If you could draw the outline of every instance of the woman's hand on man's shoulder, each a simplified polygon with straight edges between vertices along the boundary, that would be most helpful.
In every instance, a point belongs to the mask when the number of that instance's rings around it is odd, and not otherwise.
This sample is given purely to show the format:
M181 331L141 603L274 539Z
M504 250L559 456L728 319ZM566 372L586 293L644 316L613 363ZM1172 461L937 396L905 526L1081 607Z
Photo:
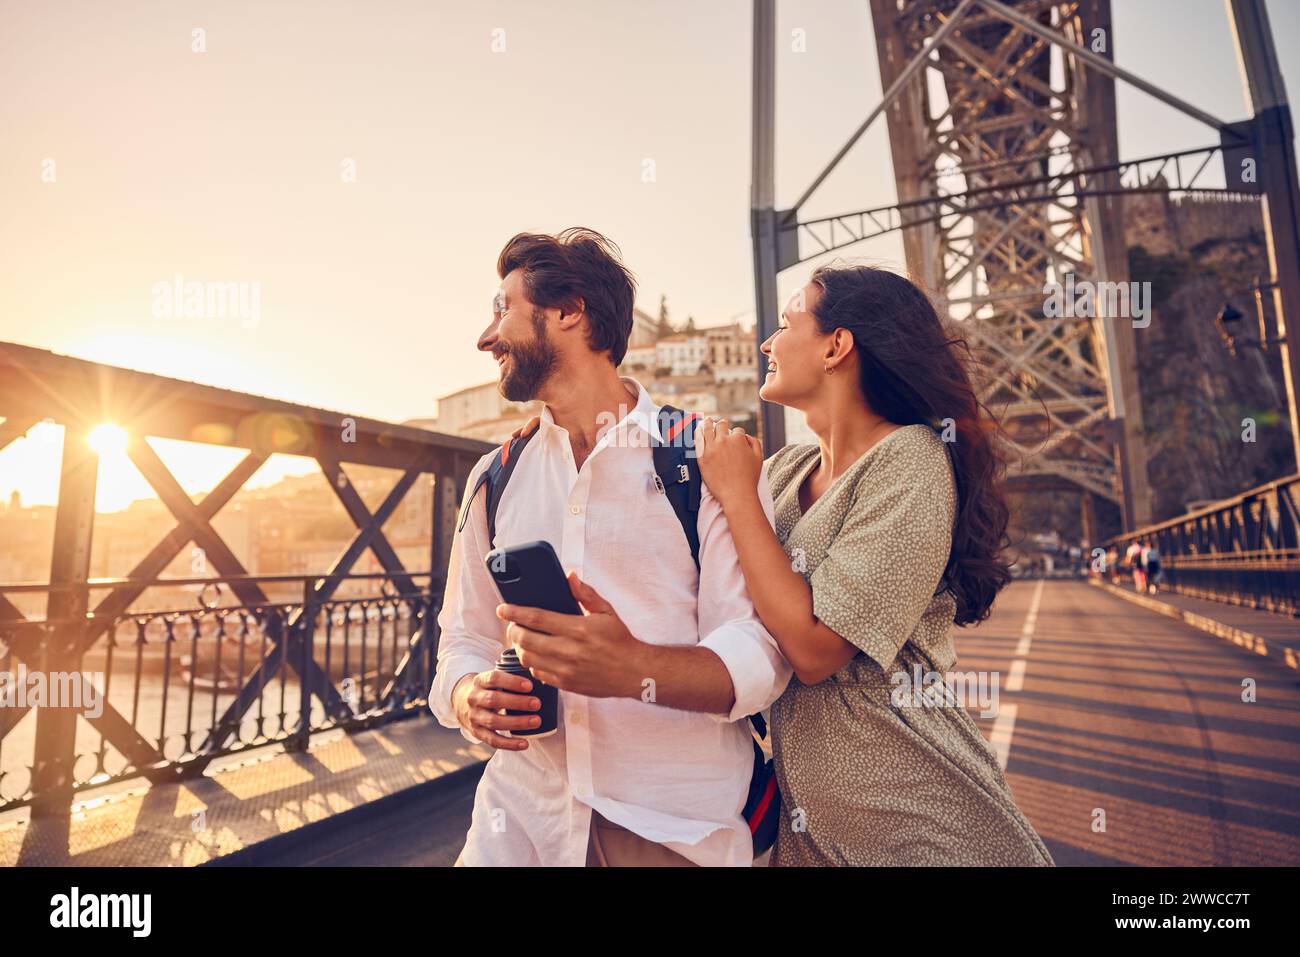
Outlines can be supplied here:
M762 472L763 463L761 443L755 438L746 434L742 427L732 428L727 420L707 416L696 428L695 437L698 467L708 489L725 509L730 502L749 496L757 497L757 488Z

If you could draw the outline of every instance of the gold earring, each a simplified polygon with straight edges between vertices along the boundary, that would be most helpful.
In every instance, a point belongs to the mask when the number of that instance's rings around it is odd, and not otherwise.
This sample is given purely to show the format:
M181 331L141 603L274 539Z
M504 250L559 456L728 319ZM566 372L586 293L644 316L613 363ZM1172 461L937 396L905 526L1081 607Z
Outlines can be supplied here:
M827 375L832 374L834 370L832 366L828 365L824 367L824 371Z

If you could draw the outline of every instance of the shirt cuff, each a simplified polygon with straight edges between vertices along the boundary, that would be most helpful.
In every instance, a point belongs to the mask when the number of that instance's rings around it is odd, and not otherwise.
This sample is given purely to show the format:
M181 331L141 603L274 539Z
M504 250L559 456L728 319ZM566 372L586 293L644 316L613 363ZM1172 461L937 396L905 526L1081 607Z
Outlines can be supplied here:
M468 674L476 674L494 669L496 662L470 655L459 655L454 657L450 657L439 663L439 669L429 696L430 710L442 726L458 730L467 741L477 744L482 742L461 725L457 719L452 704L452 693L461 679Z
M776 678L766 641L751 628L733 622L716 627L698 645L713 651L722 661L731 677L735 699L730 714L708 713L711 718L720 723L736 722L761 711L772 703Z

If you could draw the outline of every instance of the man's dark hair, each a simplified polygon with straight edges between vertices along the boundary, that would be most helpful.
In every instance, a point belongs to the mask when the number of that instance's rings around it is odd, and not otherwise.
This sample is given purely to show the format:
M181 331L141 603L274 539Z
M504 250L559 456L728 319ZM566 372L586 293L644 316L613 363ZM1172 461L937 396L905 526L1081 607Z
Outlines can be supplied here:
M575 312L581 299L590 322L588 343L595 352L607 351L615 367L623 360L633 325L633 310L636 288L634 277L621 261L621 253L614 243L595 231L582 227L571 227L555 235L520 233L510 239L498 257L497 272L502 279L516 269L522 270L524 287L530 301L539 308L559 308Z

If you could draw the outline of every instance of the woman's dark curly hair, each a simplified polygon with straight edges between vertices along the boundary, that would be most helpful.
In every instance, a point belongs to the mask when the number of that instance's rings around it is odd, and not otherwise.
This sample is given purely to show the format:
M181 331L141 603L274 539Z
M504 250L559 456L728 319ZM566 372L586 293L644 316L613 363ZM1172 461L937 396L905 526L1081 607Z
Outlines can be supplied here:
M822 292L811 310L823 335L842 327L852 334L859 357L861 390L870 410L897 425L924 424L941 431L946 425L956 439L948 445L959 500L944 585L956 599L956 625L975 624L987 618L997 593L1011 580L1010 565L1004 558L1009 511L1002 485L1007 462L998 441L999 425L976 396L970 372L972 356L965 340L950 333L926 294L907 278L870 266L830 266L817 269L810 280Z

